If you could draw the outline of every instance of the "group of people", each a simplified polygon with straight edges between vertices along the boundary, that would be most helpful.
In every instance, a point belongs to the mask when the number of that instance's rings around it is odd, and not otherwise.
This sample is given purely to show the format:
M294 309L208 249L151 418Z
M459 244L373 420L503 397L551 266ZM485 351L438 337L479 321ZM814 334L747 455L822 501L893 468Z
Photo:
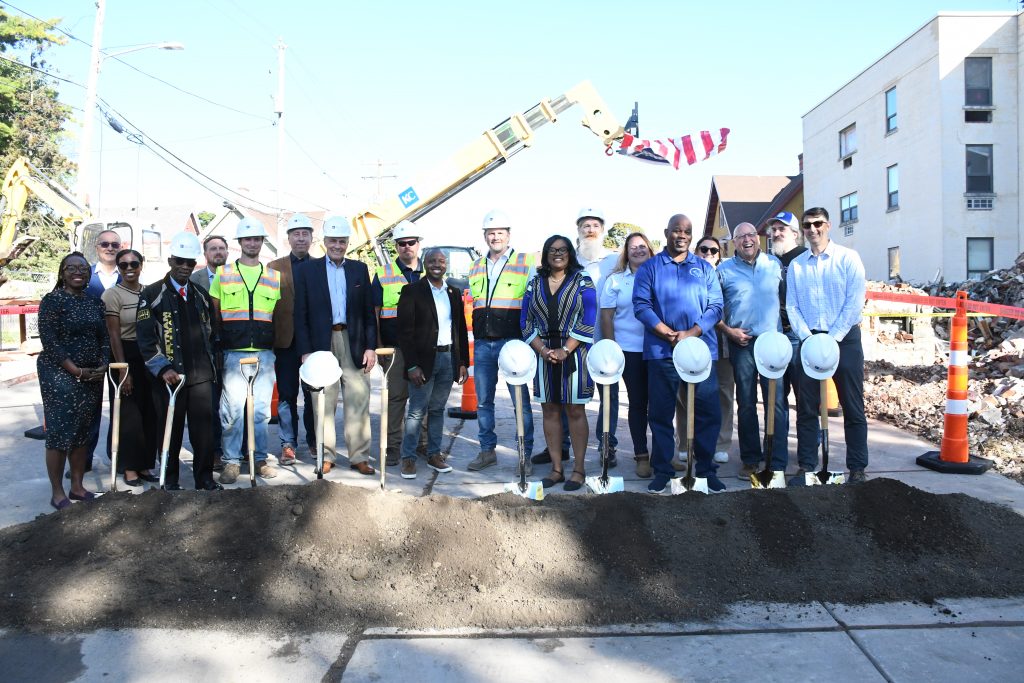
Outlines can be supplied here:
M61 260L56 287L40 303L39 324L43 349L38 366L46 423L46 453L54 509L95 497L82 484L97 439L102 388L108 362L123 362L119 473L129 487L158 479L153 473L171 388L177 388L164 488L179 490L178 454L187 422L193 452L194 487L214 491L240 477L248 382L239 361L256 357L259 370L253 383L255 474L272 479L278 471L267 459L270 406L276 381L281 466L296 463L299 431L298 394L304 392L303 428L310 453L317 451L315 422L323 420L324 475L338 462L334 415L339 394L343 395L343 428L349 468L370 476L369 373L378 362L377 347L393 347L393 355L383 356L389 392L385 466L399 466L402 478L415 478L420 457L436 472L452 471L441 449L444 412L453 384L467 380L470 348L460 291L445 282L448 261L442 249L421 250L421 230L405 220L392 233L396 256L371 272L363 262L346 257L352 227L347 217L328 217L323 226L324 257L310 257L314 228L308 216L295 213L287 223L288 254L264 264L260 257L268 234L260 221L241 219L234 235L241 256L229 264L227 238L180 233L171 239L167 275L149 286L141 286L142 253L122 248L114 231L98 235L96 267L77 251ZM497 464L494 406L500 350L512 338L527 341L539 357L532 393L541 404L546 448L525 461L528 476L534 463L552 463L544 487L561 483L569 492L583 487L589 428L584 408L595 392L587 367L587 352L598 338L615 339L624 352L630 428L638 476L652 479L648 490L661 493L688 454L713 492L726 488L715 473L730 445L734 383L743 476L754 471L763 456L757 419L757 373L751 350L758 335L775 330L787 333L795 349L812 333L827 332L838 340L842 357L835 378L844 412L851 481L863 480L867 459L859 320L864 291L864 269L856 253L829 241L830 222L824 208L808 209L800 221L782 212L769 223L773 255L761 251L756 227L745 222L732 230L736 256L721 262L719 242L705 236L691 253L692 224L684 214L670 217L659 254L641 231L628 235L619 253L604 248L605 218L599 209L583 208L577 218L577 240L555 234L546 240L538 258L510 247L512 223L502 211L491 211L482 222L486 252L469 271L480 450L467 467L475 472ZM795 359L778 393L773 469L785 470L789 390L797 394L799 476L817 467L817 390ZM718 370L696 387L693 453L680 453L685 412L673 422L683 387L671 359L673 345L692 335L707 343ZM326 412L321 417L298 371L310 353L332 353L341 368L341 380L324 388ZM618 385L610 393L611 427L597 438L608 443L610 466L616 466ZM525 450L533 452L532 410L523 414ZM63 491L64 461L70 461L70 491ZM529 407L527 387L508 385L510 392L520 391ZM801 231L811 248L797 246ZM572 472L562 465L572 451Z

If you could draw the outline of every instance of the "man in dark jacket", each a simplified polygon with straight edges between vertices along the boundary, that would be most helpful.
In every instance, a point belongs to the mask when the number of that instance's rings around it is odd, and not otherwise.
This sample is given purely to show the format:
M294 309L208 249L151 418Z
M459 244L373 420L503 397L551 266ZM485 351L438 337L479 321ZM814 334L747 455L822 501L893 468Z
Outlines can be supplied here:
M445 407L454 381L463 384L468 376L468 337L465 320L461 307L461 291L443 282L448 263L441 249L429 249L423 259L427 277L403 287L398 303L398 338L409 387L409 401L406 414L401 456L401 476L409 480L416 477L416 448L424 415L428 417L427 465L439 473L451 472L440 452Z
M365 264L345 257L351 232L349 219L339 216L327 219L324 224L325 257L313 260L293 272L294 286L294 343L301 362L314 351L330 351L336 357L343 372L341 381L325 388L325 407L331 418L324 421L323 445L325 453L324 474L333 468L336 458L334 416L339 390L344 394L344 434L351 468L364 475L374 475L376 470L368 464L370 443L369 386L367 375L376 363L377 330L370 288L369 270ZM316 414L315 419L320 420L323 416Z
M176 399L165 481L167 490L179 490L179 455L186 418L193 452L193 473L196 490L218 490L223 487L213 480L213 427L212 394L216 376L212 339L211 303L206 292L189 281L201 250L197 236L183 231L172 237L168 262L170 270L163 279L144 288L140 300L137 319L137 338L141 353L149 371L164 383L154 384L154 397L159 415L166 415L170 397L165 386L174 387L181 381L185 382Z

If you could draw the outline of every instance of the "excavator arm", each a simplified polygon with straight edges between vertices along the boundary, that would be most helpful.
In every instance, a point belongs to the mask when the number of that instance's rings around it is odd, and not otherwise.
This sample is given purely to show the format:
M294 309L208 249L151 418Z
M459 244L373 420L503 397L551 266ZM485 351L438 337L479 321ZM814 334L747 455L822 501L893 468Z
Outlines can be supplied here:
M23 157L19 157L6 174L0 195L0 267L5 266L35 241L35 237L18 234L19 223L24 217L24 208L30 196L34 195L50 207L60 218L64 224L69 238L69 244L73 244L77 226L90 217L88 210L82 207L69 192L48 178ZM0 282L6 279L0 276Z
M574 105L580 105L583 112L582 125L589 128L606 146L623 137L625 131L589 81L583 81L552 100L543 100L523 113L517 113L481 134L478 138L426 173L397 195L352 216L353 234L349 246L350 251L371 246L380 260L384 258L379 244L389 238L392 228L403 220L417 220L435 208L507 162L510 158L533 144L536 130L547 123L555 123L559 115Z

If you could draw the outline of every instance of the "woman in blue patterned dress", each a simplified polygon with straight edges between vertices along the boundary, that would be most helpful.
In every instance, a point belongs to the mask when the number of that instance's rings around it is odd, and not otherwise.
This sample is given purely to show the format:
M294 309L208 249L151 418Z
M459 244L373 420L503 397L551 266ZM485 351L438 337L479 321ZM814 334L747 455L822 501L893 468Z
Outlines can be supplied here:
M84 488L83 479L93 421L100 410L103 386L110 350L102 302L84 294L91 275L91 268L82 253L72 252L61 261L55 289L42 298L37 316L42 350L37 359L37 371L42 398L46 429L46 464L52 491L49 505L59 510L67 507L71 500L91 500L96 496ZM69 495L65 495L62 477L66 459L70 460L71 485Z
M589 429L585 413L585 405L593 396L594 386L587 370L586 355L593 341L597 311L597 299L594 283L578 261L575 250L570 241L564 237L557 235L548 238L543 247L540 265L524 296L521 317L524 338L538 354L538 370L534 382L534 395L542 404L544 432L552 463L551 475L541 481L545 489L563 481L565 490L574 491L581 488L585 478L584 461ZM567 481L562 466L562 435L561 414L563 407L568 418L570 437L575 458L573 472Z

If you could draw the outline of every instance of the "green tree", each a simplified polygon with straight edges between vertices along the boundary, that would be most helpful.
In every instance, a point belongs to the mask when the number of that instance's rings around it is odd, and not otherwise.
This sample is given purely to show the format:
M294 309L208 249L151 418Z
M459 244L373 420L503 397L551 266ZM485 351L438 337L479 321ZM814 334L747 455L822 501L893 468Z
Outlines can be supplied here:
M634 224L628 223L618 222L613 224L607 232L602 245L608 249L617 250L621 248L627 236L634 232L643 232L643 230Z
M196 216L200 224L201 228L205 229L208 225L217 215L213 213L208 211L204 211L197 214Z

